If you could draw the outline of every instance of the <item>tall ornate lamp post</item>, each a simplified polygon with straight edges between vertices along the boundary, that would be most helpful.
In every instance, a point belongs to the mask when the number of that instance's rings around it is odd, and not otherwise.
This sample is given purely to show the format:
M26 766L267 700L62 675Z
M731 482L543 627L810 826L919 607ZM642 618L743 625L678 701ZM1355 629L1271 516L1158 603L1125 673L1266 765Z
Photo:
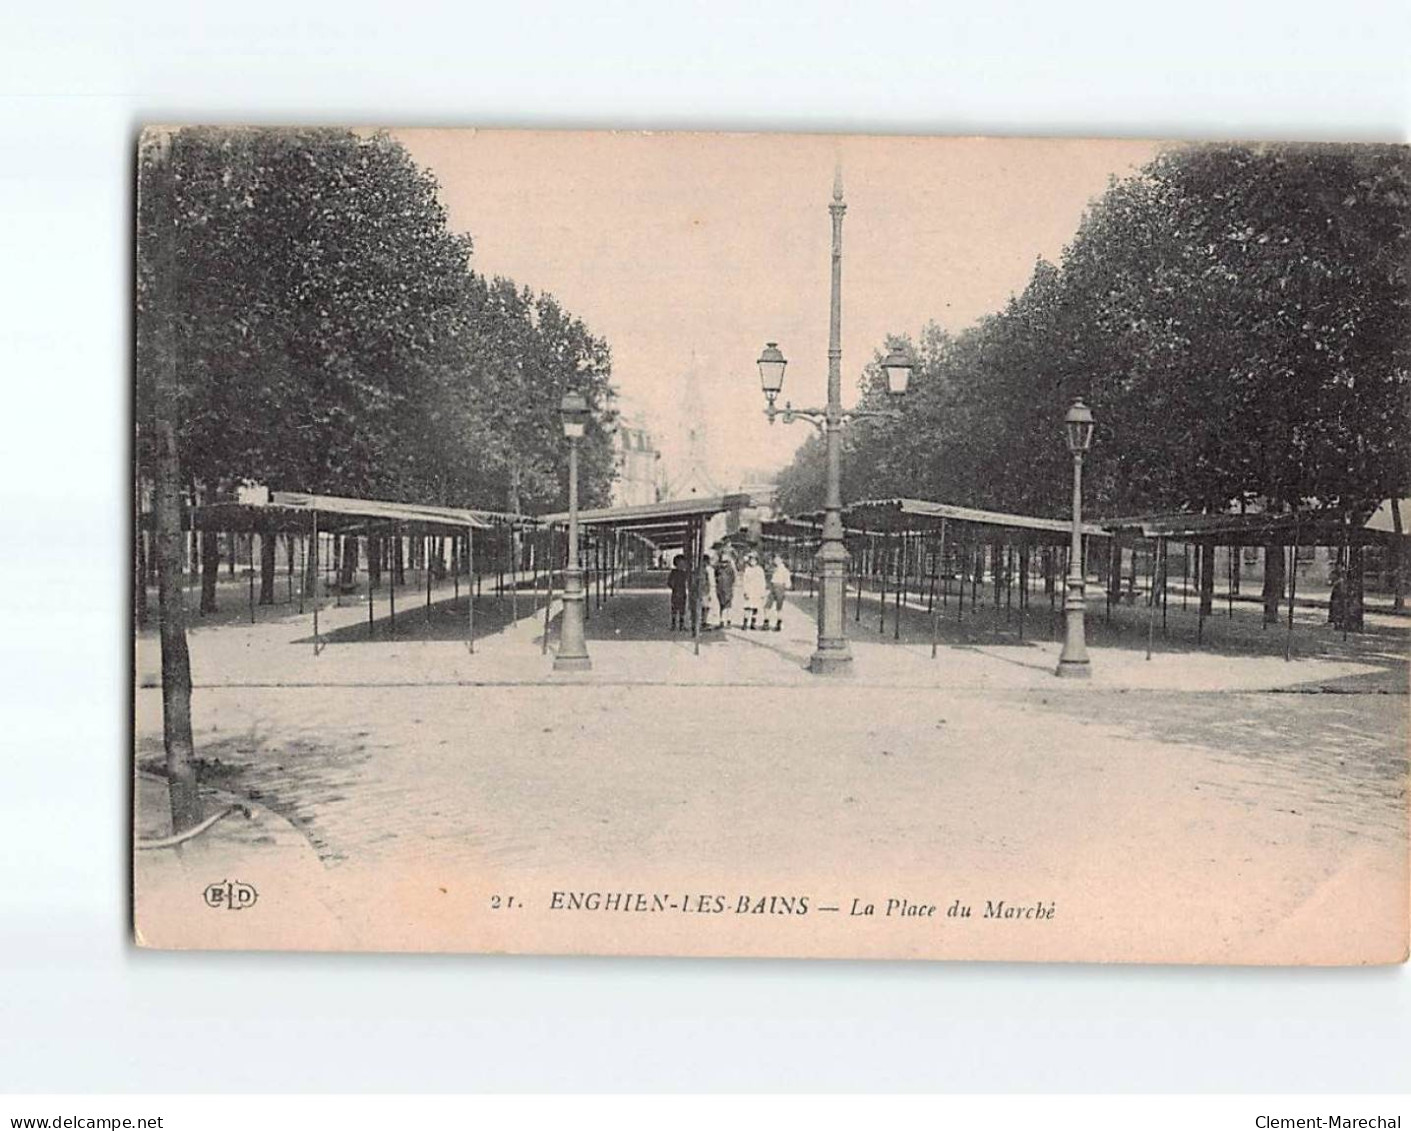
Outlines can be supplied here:
M1056 674L1060 677L1087 678L1092 674L1085 641L1085 573L1083 564L1081 516L1082 502L1081 488L1083 459L1091 444L1095 425L1092 411L1079 398L1068 410L1064 423L1066 443L1073 456L1073 487L1070 561L1064 605L1065 619L1065 639Z
M564 433L569 442L569 510L568 559L566 567L559 648L554 661L554 671L583 671L591 669L591 661L586 647L584 595L579 557L578 493L578 445L585 432L590 413L586 399L577 391L571 391L562 396L561 411Z
M816 674L831 674L849 671L852 657L845 633L844 590L849 557L844 542L840 478L841 430L854 417L896 417L895 410L844 412L841 402L841 252L843 216L846 210L839 169L829 209L832 221L831 307L827 386L827 404L825 409L797 409L787 402L782 410L776 408L776 398L781 390L787 361L774 341L767 344L757 362L771 424L780 415L786 424L802 418L825 433L827 454L826 496L820 546L816 556L821 591L817 646L810 660L810 670ZM910 358L894 349L883 362L890 395L905 394L913 365Z

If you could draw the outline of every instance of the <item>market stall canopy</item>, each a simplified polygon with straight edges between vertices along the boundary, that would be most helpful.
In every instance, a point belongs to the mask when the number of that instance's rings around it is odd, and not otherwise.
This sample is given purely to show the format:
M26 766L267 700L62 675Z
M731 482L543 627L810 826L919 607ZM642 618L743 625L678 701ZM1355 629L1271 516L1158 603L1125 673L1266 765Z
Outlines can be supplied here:
M605 528L636 534L660 549L675 549L686 545L691 529L719 513L745 509L752 505L752 497L744 492L653 503L580 510L578 518L581 528ZM569 517L567 512L538 516L541 522L558 525L567 524Z
M1209 539L1226 546L1274 545L1337 545L1345 542L1352 545L1384 544L1393 540L1389 501L1368 520L1359 521L1349 512L1332 508L1314 508L1286 513L1229 513L1207 514L1174 513L1105 519L1100 524L1111 534L1187 542ZM1385 512L1385 527L1373 524Z
M859 501L845 506L843 513L844 526L851 531L869 533L928 530L938 528L942 522L963 523L975 527L993 527L1009 532L1025 532L1034 542L1062 544L1071 536L1072 521L1036 517L981 509L906 497L894 497ZM821 523L821 511L792 517L785 521L795 530L800 523ZM1105 536L1107 532L1098 524L1086 523L1082 531L1089 536ZM776 524L766 524L767 530Z
M533 522L525 518L479 510L293 492L274 492L266 499L211 503L189 509L189 528L225 532L298 533L311 531L317 513L319 530L326 533L363 533L397 527L408 536L462 534L467 529L486 529L506 521Z

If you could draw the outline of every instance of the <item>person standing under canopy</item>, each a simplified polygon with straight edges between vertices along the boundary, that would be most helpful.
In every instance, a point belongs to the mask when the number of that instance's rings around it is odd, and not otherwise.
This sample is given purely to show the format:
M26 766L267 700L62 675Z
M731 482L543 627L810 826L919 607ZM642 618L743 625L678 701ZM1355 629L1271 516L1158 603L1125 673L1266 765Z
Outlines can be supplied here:
M668 584L671 596L671 627L673 631L684 630L689 627L686 620L687 601L690 579L684 554L677 554L673 559L671 570L668 575Z
M781 556L777 554L772 559L762 620L763 630L770 630L771 611L773 615L773 631L782 631L782 616L786 594L792 587L792 575Z
M766 597L767 583L765 573L755 554L752 552L747 555L740 577L740 590L742 606L741 625L743 629L755 630L759 627L758 618Z
M702 632L710 629L717 610L716 599L716 573L709 553L704 553L701 559L697 579L697 586L699 597L699 625ZM720 627L717 620L716 627Z
M736 581L736 570L732 552L727 545L719 551L715 572L720 624L725 628L733 627L734 613L734 600Z

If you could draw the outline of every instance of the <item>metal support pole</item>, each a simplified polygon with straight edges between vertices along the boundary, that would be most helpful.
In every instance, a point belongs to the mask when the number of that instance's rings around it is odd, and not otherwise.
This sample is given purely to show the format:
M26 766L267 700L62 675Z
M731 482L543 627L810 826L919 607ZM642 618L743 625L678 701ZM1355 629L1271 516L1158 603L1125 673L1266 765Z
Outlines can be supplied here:
M520 550L517 523L517 519L513 519L509 527L509 539L508 548L510 560L511 614L511 623L517 623L519 618L518 597L518 580L520 560Z
M885 620L887 600L887 566L885 550L888 536L883 534L883 550L880 566L874 561L874 568L877 574L879 593L879 616L878 633L882 634L885 630Z
M1346 643L1353 604L1354 596L1352 581L1352 560L1350 554L1349 532L1350 528L1350 515L1344 512L1342 528L1343 539L1341 568L1339 572L1338 615L1342 641ZM1296 555L1292 569L1296 571ZM1396 506L1400 504L1393 501L1392 505Z
M554 544L556 540L554 527L550 526L548 530L548 567L546 573L546 597L544 613L544 627L541 642L541 655L547 654L551 620L551 612L553 596L553 573L556 556L554 549Z
M1018 638L1022 643L1025 633L1025 609L1027 597L1028 573L1028 551L1026 545L1021 545L1018 550L1019 568L1019 611Z
M894 605L894 640L900 641L900 619L906 576L907 534L903 531L898 536L899 541L898 552L898 571Z
M855 555L851 560L851 572L855 585L855 623L860 623L860 606L864 579L863 572L867 563L867 557L865 549L860 553Z
M1233 615L1234 581L1235 575L1235 547L1232 545L1227 547L1227 619L1232 619Z
M474 620L475 604L473 588L468 577L467 592L467 645L469 653L474 654L475 636ZM466 555L468 562L473 563L474 526L468 525L466 533Z
M966 542L960 549L957 555L960 567L960 573L958 591L958 624L963 620L963 615L965 598L967 562L970 547Z
M932 596L934 598L934 590L935 570L944 569L945 559L946 521L943 516L941 526L938 551L933 565L932 582L933 589ZM940 610L932 600L932 627L931 658L936 658L938 650L939 624ZM945 582L943 577L943 596Z
M692 615L693 655L700 655L700 633L701 595L700 591L701 557L704 527L702 519L698 517L693 522L691 528L691 551L687 561L691 571L691 578L688 588L692 602Z
M1163 639L1167 637L1167 611L1169 600L1169 542L1164 538L1160 538L1158 542L1160 562L1161 596L1161 611Z
M1158 552L1159 543L1154 543L1149 551L1148 588L1148 629L1146 654L1145 659L1149 661L1152 655L1155 616L1157 604L1155 588L1156 568L1156 556Z
M1004 573L1003 577L1005 598L1006 623L1012 623L1013 607L1013 575L1014 571L1013 560L1014 556L1012 544L1006 542L1001 560Z
M314 579L314 591L312 595L313 616L314 652L316 657L320 651L319 628L318 559L319 553L318 513L316 509L312 513L312 540L311 544L312 562L311 572Z

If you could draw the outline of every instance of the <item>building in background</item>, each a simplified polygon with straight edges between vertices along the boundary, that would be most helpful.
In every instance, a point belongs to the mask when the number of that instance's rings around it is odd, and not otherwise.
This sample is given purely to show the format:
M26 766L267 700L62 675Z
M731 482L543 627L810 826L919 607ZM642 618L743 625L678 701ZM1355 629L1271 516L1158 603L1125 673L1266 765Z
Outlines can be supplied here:
M647 425L645 413L619 411L617 426L613 439L616 474L612 491L612 504L616 506L647 504L659 501L664 495L664 476L661 460L661 454Z

